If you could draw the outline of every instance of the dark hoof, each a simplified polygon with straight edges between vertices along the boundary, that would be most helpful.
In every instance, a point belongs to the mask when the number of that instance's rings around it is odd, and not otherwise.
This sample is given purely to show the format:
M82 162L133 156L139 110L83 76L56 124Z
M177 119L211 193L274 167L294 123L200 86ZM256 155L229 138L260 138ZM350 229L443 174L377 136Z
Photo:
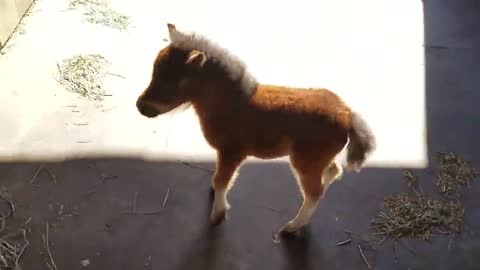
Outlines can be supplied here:
M223 211L223 212L216 213L214 214L212 213L210 217L210 221L212 226L216 226L220 224L227 219L227 211Z
M293 231L289 230L285 227L281 228L278 232L278 234L282 236L289 237L296 235L298 231Z
M283 226L278 232L278 235L280 235L284 237L297 237L309 235L310 231L308 226L303 226L298 228L294 230L288 228L288 225Z

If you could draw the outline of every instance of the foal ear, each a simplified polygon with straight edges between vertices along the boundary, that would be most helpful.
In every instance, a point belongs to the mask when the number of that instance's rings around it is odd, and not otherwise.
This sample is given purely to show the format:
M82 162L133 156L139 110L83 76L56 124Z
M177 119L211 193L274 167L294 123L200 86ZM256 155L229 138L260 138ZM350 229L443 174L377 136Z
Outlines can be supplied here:
M176 28L174 24L167 23L168 30L169 32L170 38L172 38L172 35L176 32Z
M185 63L192 66L201 68L205 63L207 60L205 53L197 51L192 51L194 52L191 52Z

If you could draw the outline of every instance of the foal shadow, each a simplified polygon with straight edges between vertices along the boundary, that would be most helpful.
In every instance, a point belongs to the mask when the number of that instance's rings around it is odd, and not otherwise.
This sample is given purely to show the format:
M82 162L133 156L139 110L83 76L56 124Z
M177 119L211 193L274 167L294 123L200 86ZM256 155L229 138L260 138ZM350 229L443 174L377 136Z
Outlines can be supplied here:
M193 239L189 245L186 252L180 258L180 262L175 269L178 270L207 269L220 269L218 263L222 256L222 246L224 246L225 238L225 232L223 226L214 226L210 224L209 219L206 219L204 223L198 225L202 227L197 238ZM214 193L211 188L209 192L210 202L210 206L213 204ZM209 212L205 213L207 217L209 216L211 207L207 207Z
M295 270L299 269L306 270L314 269L318 270L321 263L322 258L319 253L312 234L311 229L307 227L302 229L299 233L293 234L280 234L280 244L286 259L286 265L281 269L291 270Z
M216 263L221 256L221 254L219 254L220 248L218 247L219 243L223 241L223 231L209 225L207 225L200 235L190 243L189 247L186 252L186 253L181 256L180 262L175 269L180 270L205 269L216 269Z

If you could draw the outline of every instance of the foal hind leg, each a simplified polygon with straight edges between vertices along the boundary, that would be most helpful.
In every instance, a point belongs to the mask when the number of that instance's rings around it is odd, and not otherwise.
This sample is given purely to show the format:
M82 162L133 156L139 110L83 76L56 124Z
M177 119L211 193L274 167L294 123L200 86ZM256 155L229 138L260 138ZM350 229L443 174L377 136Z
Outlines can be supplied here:
M217 161L216 170L212 180L212 185L214 192L214 201L210 217L211 223L214 225L218 224L226 218L227 212L230 207L227 200L227 194L229 189L232 185L235 172L245 158L245 156L235 152L231 152L219 151L217 154Z
M295 218L288 222L283 231L288 233L292 233L309 224L312 217L318 205L318 203L324 191L325 186L322 182L322 177L325 170L329 165L332 157L330 156L317 157L316 159L303 157L300 153L293 153L290 157L292 168L297 174L297 180L303 196L303 202Z
M327 168L324 171L322 177L322 182L325 187L326 190L330 184L335 180L341 177L343 173L343 169L339 163L335 161L331 161Z

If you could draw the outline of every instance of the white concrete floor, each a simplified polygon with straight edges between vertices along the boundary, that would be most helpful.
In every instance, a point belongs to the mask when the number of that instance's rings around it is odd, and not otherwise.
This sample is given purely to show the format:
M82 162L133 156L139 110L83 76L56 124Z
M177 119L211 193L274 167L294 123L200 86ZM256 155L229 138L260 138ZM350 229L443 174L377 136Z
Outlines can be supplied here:
M154 55L167 43L167 21L176 24L178 28L205 34L242 58L261 82L306 87L326 87L338 93L356 110L363 114L377 136L377 149L367 163L371 166L425 166L427 162L424 91L423 17L421 0L392 1L374 0L270 1L224 1L216 0L194 1L118 1L111 2L120 11L132 17L133 29L121 31L85 22L79 12L66 10L69 2L56 0L38 0L30 16L25 21L24 31L20 31L9 41L0 58L0 159L7 160L46 158L61 159L84 155L133 155L148 158L213 158L213 152L203 138L193 111L166 115L153 120L144 118L136 111L135 102L138 95L149 82ZM111 72L123 75L125 79L112 76L105 81L108 92L113 95L102 102L89 102L65 90L54 79L57 62L78 53L99 53L105 55L112 64Z

